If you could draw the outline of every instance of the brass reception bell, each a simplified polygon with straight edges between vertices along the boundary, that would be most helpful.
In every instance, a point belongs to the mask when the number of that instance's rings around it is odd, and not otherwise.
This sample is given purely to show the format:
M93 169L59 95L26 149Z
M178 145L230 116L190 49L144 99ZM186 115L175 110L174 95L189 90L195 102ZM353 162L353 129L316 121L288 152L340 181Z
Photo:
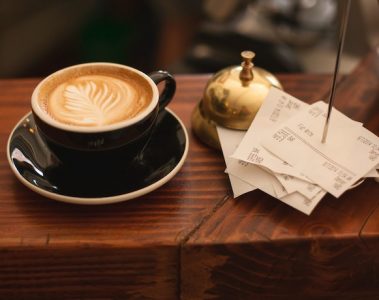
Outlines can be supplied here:
M202 99L195 108L192 114L192 128L197 137L206 144L217 149L221 149L215 125L231 129L242 130L247 130L259 109L271 86L282 89L281 84L275 76L263 69L254 66L252 60L256 54L251 51L243 51L241 54L243 61L240 66L233 66L223 69L215 74L206 85Z

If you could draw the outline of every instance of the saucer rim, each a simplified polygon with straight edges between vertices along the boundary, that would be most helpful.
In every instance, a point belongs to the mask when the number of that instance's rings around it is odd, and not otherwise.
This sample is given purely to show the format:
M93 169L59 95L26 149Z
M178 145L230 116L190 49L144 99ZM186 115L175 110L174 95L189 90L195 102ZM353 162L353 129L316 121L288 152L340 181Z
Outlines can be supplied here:
M100 205L116 203L131 200L147 194L159 188L172 179L179 171L182 167L188 154L189 146L189 138L187 130L181 119L169 108L164 109L173 116L178 122L182 128L185 138L185 146L184 151L180 160L174 168L165 176L159 180L147 186L128 193L104 197L78 197L59 194L45 190L32 184L21 175L13 163L10 154L10 144L15 131L20 125L32 112L30 111L22 117L19 120L10 133L7 143L7 159L12 171L20 182L33 191L47 198L58 201L72 204L91 205Z

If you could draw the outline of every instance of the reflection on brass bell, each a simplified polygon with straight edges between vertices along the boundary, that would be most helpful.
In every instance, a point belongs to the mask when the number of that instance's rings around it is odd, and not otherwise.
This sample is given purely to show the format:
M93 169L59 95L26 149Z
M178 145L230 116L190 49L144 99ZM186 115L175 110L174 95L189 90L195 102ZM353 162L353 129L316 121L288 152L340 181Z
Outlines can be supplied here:
M232 66L221 70L214 75L208 82L204 91L203 98L195 108L192 114L192 128L194 132L201 141L214 148L221 150L215 125L232 129L243 130L247 130L259 109L271 86L282 89L281 84L275 76L261 68L255 67L252 61L256 53L250 51L243 51L241 54L243 61L240 66Z

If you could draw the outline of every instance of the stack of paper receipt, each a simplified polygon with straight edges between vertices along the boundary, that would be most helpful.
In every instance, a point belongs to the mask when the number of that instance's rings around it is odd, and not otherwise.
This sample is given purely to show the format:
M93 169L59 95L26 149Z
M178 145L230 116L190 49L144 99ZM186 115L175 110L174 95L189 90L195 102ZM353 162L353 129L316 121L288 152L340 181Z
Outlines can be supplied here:
M321 143L321 139L327 110L327 104L321 101L309 105L276 88L271 89L247 132L233 130L217 127L219 137L234 195L236 197L257 188L304 213L309 215L327 192L338 198L346 191L351 188L364 177L379 177L376 169L379 165L379 138L364 127L358 122L352 120L335 109L332 111L326 143Z

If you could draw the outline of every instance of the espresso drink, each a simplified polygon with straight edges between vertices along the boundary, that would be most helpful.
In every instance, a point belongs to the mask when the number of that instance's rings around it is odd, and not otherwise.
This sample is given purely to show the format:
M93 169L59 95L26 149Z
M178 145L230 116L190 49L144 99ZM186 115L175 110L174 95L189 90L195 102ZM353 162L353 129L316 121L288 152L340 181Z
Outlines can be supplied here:
M48 114L51 118L61 123L69 125L89 127L99 127L113 124L133 118L143 111L151 103L152 95L152 89L146 79L132 71L126 70L122 70L108 66L84 66L81 68L72 70L68 69L63 72L54 74L39 90L39 104L43 111Z

